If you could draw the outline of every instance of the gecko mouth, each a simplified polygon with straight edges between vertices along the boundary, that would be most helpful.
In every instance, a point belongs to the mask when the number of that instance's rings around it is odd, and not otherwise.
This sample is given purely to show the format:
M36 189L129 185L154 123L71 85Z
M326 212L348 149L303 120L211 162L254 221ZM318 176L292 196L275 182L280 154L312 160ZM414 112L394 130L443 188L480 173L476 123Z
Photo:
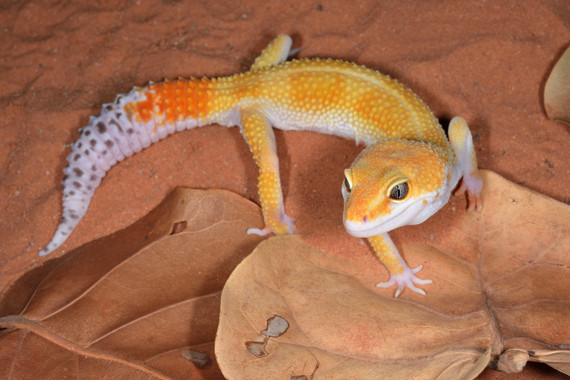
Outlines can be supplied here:
M390 228L387 226L383 226L387 223L369 222L358 223L347 220L344 220L344 225L347 232L351 235L355 237L361 238L365 238L377 235L388 232L397 227Z
M344 219L344 225L347 232L354 237L365 238L382 234L403 226L408 225L417 224L422 222L426 219L418 216L422 213L423 205L421 201L414 200L413 202L406 204L408 205L400 204L394 208L388 217L381 217L374 220L369 220L361 222L355 222Z

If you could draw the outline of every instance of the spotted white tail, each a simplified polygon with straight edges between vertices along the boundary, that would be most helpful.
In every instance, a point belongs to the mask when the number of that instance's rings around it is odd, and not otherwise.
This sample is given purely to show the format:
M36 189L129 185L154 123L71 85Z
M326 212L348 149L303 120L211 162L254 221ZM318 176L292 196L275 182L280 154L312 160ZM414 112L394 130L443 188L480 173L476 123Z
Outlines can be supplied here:
M227 125L232 124L228 120L228 108L214 114L203 99L211 97L212 90L210 81L203 79L191 79L149 85L143 88L133 88L129 93L117 96L114 102L104 105L100 114L91 117L88 125L79 131L80 136L71 146L72 150L67 158L68 166L64 169L63 188L63 209L61 221L51 241L39 252L40 256L47 255L64 243L86 213L94 192L109 169L117 163L175 132L217 122Z

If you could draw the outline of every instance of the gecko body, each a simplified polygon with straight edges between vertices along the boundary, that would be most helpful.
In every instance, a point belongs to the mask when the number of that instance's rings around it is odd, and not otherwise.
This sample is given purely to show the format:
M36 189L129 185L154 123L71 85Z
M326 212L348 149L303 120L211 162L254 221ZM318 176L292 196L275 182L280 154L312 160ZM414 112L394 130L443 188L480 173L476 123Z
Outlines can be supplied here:
M307 59L287 61L291 45L290 36L280 35L258 57L249 71L227 77L167 81L134 88L103 107L101 113L90 118L88 125L80 130L79 138L72 144L67 166L64 170L62 219L51 241L40 251L40 255L46 255L58 248L72 232L86 212L95 190L107 171L115 164L175 132L216 123L222 125L239 127L259 168L258 188L265 224L263 229L252 228L247 232L263 235L269 233L293 233L293 221L284 210L273 129L313 131L353 139L368 146L346 171L342 191L345 201L343 221L347 231L354 236L368 238L378 256L391 273L390 280L377 286L397 285L396 297L406 287L423 294L414 284L430 283L414 276L421 267L410 270L387 234L391 230L404 225L421 223L435 213L447 202L452 190L463 176L462 191L467 191L473 207L480 208L479 192L482 188L470 132L464 119L456 118L450 123L449 140L433 114L420 98L398 82L378 72L349 62L327 59Z

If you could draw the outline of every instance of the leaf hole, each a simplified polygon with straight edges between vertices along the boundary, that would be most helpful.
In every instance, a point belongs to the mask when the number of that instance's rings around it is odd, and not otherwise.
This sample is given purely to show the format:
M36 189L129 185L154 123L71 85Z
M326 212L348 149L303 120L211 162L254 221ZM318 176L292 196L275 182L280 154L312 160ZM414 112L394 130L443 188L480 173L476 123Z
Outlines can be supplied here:
M267 328L260 333L265 336L262 342L254 341L249 341L245 342L246 347L249 352L253 355L259 358L269 355L265 349L269 339L272 337L278 337L282 335L286 332L289 327L288 321L279 315L275 315L267 320Z
M263 342L249 341L245 343L247 350L253 355L259 358L262 357L267 356L268 354L265 349L267 342L268 338L265 338Z
M172 235L180 233L184 231L187 227L187 223L186 221L183 221L179 222L174 222L172 226L169 235Z

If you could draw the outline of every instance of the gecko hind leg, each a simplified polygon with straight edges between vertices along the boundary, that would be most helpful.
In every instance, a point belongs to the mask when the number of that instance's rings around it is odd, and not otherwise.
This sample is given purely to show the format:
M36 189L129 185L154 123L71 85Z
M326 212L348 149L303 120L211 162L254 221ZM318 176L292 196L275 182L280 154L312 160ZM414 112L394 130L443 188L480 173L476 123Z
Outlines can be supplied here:
M284 34L280 34L268 45L256 59L250 70L256 70L278 64L286 61L289 56L296 53L291 51L292 40L290 36Z

